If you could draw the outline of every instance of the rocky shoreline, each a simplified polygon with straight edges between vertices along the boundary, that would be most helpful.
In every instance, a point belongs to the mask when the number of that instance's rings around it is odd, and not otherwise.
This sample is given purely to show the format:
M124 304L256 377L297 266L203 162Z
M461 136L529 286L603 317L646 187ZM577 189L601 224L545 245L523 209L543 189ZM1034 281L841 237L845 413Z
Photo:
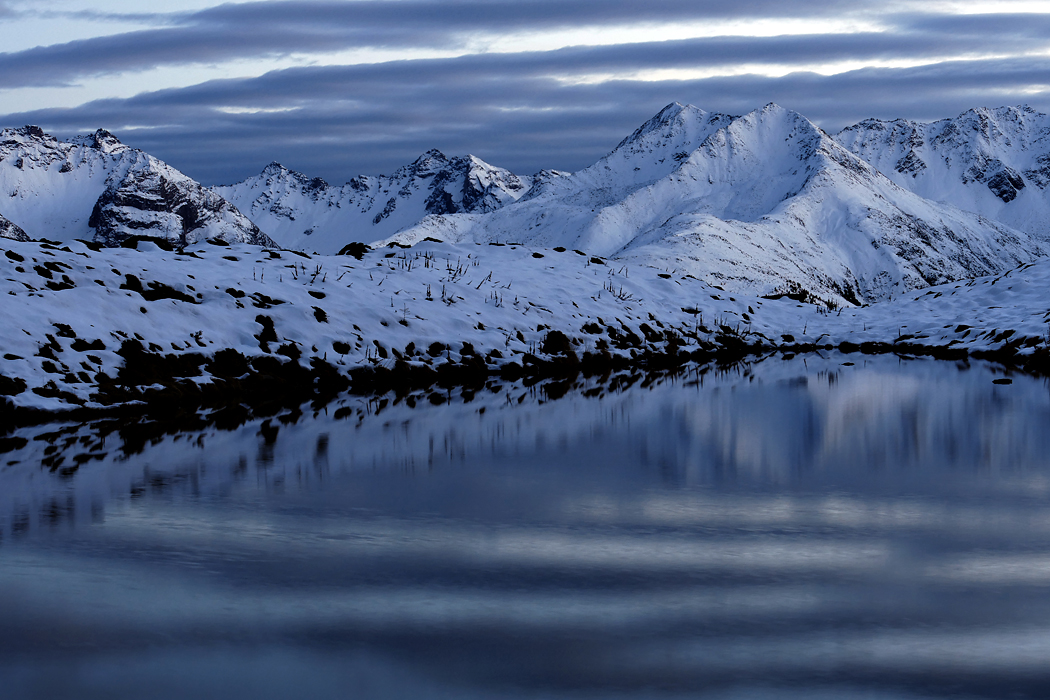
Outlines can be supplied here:
M629 372L649 372L826 351L992 361L1011 371L1050 375L1045 293L1050 287L1050 263L1032 263L1005 274L919 290L897 300L864 307L829 308L829 304L788 294L759 297L732 294L696 279L652 268L633 268L563 249L537 250L516 246L451 246L433 240L411 249L353 250L353 255L317 256L220 242L170 250L144 239L114 250L82 243L8 242L0 255L0 286L5 324L0 332L0 409L6 424L116 412L159 415L211 410L267 410L266 406L324 402L344 392L440 395L440 390L478 391L494 380L559 381Z

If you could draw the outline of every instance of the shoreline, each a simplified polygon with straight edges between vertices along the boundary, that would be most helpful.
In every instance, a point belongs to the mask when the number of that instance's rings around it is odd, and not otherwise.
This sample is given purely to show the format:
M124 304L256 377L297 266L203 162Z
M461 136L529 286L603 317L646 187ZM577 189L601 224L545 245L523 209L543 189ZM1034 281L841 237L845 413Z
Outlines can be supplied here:
M647 350L633 359L607 353L526 355L521 363L507 362L497 366L478 361L440 364L435 367L398 362L392 367L377 365L353 367L345 375L329 364L314 361L309 369L294 361L275 362L267 356L247 358L228 348L210 359L200 355L190 358L150 353L131 340L121 352L127 362L115 378L106 377L99 387L99 396L110 403L48 410L15 406L5 399L0 408L4 428L0 435L0 453L6 452L4 441L13 430L55 422L90 422L109 419L129 421L139 419L157 423L182 422L235 427L249 420L268 417L309 404L319 411L343 395L379 399L392 393L399 400L441 402L456 389L465 400L497 383L539 386L549 398L557 399L573 389L578 380L597 379L600 386L624 376L653 378L686 374L690 368L702 373L761 363L770 359L789 359L837 351L844 359L856 354L867 356L895 355L903 359L929 358L948 362L986 361L1007 374L1050 377L1050 350L1023 355L1007 350L971 352L961 348L904 343L753 345L672 354ZM206 366L217 381L203 384L187 381L188 377L157 374L173 366ZM149 385L125 383L137 378L151 381Z
M829 351L992 361L1011 371L1050 376L1050 314L1045 301L1050 285L1050 260L1028 264L999 275L918 290L893 301L833 310L787 297L744 296L691 277L555 249L541 252L521 246L454 246L434 241L409 249L358 251L360 256L314 256L247 245L203 244L175 252L143 240L128 248L108 249L95 245L5 241L0 257L0 293L4 300L0 330L0 414L6 425L109 414L170 415L214 409L265 411L268 405L325 401L346 391L356 394L421 391L433 387L464 387L469 392L495 378L536 382L625 371L658 371L695 364L727 364L748 358Z

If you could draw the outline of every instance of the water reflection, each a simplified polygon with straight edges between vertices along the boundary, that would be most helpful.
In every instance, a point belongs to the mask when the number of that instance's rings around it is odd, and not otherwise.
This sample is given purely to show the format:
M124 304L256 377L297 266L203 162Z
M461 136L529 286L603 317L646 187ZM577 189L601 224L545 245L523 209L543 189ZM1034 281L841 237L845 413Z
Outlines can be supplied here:
M16 697L843 697L1043 697L1050 693L1050 599L1045 595L1050 579L1050 392L1042 380L1015 376L1011 385L993 384L992 370L927 361L830 357L766 362L729 371L585 384L556 399L541 387L494 385L466 401L452 393L444 402L349 399L313 414L306 408L222 431L204 421L181 433L108 423L27 429L8 436L0 483L0 683Z

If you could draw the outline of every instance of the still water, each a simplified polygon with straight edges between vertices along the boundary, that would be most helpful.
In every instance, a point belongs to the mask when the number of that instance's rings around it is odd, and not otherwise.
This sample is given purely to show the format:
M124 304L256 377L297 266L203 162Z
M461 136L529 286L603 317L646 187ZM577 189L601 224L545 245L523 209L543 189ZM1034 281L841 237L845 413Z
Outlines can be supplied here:
M497 384L472 396L420 396L413 402L349 398L316 411L308 407L228 429L201 423L143 432L143 426L59 424L16 431L0 454L0 698L965 698L1050 697L1050 390L1045 380L1005 375L984 365L834 355L781 360L652 380L640 377L549 388Z

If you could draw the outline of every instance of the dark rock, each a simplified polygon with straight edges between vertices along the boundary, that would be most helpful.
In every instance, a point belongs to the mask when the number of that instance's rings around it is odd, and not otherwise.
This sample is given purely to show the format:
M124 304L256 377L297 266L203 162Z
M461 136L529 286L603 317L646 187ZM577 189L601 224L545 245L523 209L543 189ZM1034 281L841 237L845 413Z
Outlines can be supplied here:
M1005 167L987 180L987 185L992 192L1004 202L1008 203L1012 201L1017 197L1020 190L1024 189L1025 183L1021 175L1009 167Z
M269 342L277 342L279 339L276 333L274 322L270 317L263 315L258 315L255 320L263 328L261 332L254 337L259 341L260 347L264 352L270 352L268 345Z
M364 256L364 254L372 250L372 249L359 242L355 241L356 242L348 243L339 250L339 255L352 255L359 260Z
M75 351L79 352L83 352L91 350L105 350L106 346L101 339L97 339L88 343L85 339L76 338L71 344L70 348Z
M148 288L144 288L141 282L135 275L125 274L125 284L120 285L120 289L124 289L138 293L147 301L155 301L163 299L172 299L198 305L198 300L188 294L156 281L149 281Z
M15 396L24 392L27 388L26 382L20 378L10 378L0 374L0 396Z

